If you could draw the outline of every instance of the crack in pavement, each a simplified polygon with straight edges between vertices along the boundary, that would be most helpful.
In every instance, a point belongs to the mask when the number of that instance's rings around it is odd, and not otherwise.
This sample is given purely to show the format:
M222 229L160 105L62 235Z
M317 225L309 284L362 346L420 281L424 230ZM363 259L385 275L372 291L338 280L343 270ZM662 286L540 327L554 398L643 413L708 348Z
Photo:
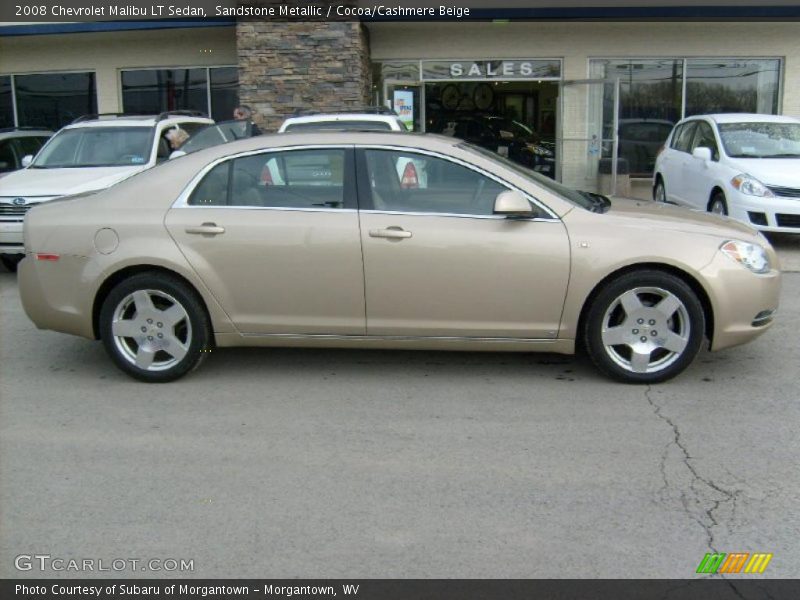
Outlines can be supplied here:
M651 406L655 415L671 428L674 438L666 445L660 461L660 470L664 484L661 489L662 494L668 490L671 486L667 470L670 450L673 446L677 448L681 456L681 462L692 478L689 487L691 494L681 490L680 498L685 514L703 528L706 538L707 545L712 552L716 552L714 529L721 524L716 515L719 508L724 505L730 504L735 514L738 499L744 490L731 491L722 487L709 478L702 476L692 463L693 459L684 442L678 425L668 416L664 414L662 408L654 399L652 395L652 386L648 385L645 390L645 398ZM692 503L699 508L693 510Z

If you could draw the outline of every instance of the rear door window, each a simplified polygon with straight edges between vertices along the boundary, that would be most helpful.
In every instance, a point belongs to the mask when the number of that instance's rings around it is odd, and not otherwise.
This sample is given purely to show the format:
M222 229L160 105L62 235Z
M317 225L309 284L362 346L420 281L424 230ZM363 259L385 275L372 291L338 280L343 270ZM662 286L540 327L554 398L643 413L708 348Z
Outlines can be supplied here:
M673 139L671 148L683 152L690 152L690 148L695 130L697 125L697 121L691 121L682 125L679 131L676 131L676 134Z

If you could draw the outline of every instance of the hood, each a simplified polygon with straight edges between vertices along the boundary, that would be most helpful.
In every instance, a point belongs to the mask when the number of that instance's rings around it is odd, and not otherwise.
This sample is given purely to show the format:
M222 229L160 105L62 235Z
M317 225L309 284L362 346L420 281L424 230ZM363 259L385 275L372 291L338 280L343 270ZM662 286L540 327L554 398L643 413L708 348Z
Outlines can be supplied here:
M74 194L106 188L143 170L144 166L124 167L60 168L56 169L40 169L28 168L13 172L0 179L0 196L17 196L29 198L40 197L55 197Z
M729 165L733 168L754 177L766 185L800 188L800 158L764 159L744 158L742 159L730 159Z
M709 235L722 238L733 238L745 240L751 240L758 237L758 231L745 224L731 218L668 204L642 200L615 197L611 199L611 207L607 214L618 218L632 220L632 225L662 230L666 229L676 231Z

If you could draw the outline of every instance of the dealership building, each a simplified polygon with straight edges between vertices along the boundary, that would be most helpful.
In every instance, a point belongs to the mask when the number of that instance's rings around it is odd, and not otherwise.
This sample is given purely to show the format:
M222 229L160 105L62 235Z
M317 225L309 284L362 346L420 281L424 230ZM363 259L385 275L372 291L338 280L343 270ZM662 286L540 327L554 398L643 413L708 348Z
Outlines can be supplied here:
M646 196L656 153L674 123L686 116L714 112L754 112L800 116L800 7L784 1L744 2L657 3L643 0L610 7L564 6L571 3L539 3L536 8L473 9L464 20L416 20L381 17L358 22L222 19L10 24L0 22L0 127L21 126L59 127L86 113L157 113L165 110L194 109L226 121L237 103L250 104L262 129L274 131L284 118L304 109L331 111L384 103L402 110L414 130L453 134L454 125L477 126L475 116L501 117L531 131L556 151L556 178L583 189L605 189L616 183L618 190Z

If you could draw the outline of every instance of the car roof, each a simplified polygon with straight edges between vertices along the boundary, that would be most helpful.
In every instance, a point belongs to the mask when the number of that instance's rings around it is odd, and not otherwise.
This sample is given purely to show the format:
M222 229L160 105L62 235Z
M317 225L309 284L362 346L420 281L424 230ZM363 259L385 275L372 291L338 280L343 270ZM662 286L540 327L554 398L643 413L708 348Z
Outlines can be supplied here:
M375 121L377 122L398 121L398 115L382 114L360 113L329 113L325 114L307 115L287 118L284 123L307 123L337 121Z
M203 117L189 116L172 116L165 118L160 118L156 115L143 115L141 116L131 116L104 118L82 120L65 126L64 129L71 129L89 127L152 127L158 124L163 124L171 126L179 123L192 122L206 124L214 124L213 119Z
M0 129L0 139L23 137L48 137L53 135L52 131L45 129L31 129L27 128L23 129L13 128L7 129Z
M263 150L268 151L272 148L280 148L304 146L351 145L380 145L404 147L435 151L442 150L463 143L460 139L436 134L395 131L334 131L324 130L275 133L261 135L225 143L187 154L186 157L196 157L201 162L207 163L222 158L238 154ZM179 160L184 160L182 156Z
M798 119L782 115L774 115L754 113L715 113L717 114L695 115L686 120L694 120L698 118L705 118L713 121L717 123L735 123L758 122L795 123L800 123Z

